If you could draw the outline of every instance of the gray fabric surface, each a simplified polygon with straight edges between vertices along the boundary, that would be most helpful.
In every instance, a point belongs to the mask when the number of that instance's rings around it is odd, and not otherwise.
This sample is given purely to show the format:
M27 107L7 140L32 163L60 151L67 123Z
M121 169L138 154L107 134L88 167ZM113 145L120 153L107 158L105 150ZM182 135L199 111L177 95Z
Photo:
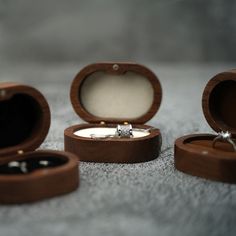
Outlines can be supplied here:
M166 236L181 235L236 235L236 186L234 185L220 183L186 175L174 169L173 152L173 143L176 138L184 134L204 132L213 132L208 126L203 116L201 108L201 95L206 83L212 76L221 71L233 68L233 65L164 65L146 64L157 73L162 84L164 93L163 102L157 115L148 123L161 129L163 136L163 145L160 157L150 162L139 164L108 164L80 163L81 184L79 190L67 195L29 205L0 206L0 236L65 235L71 236L78 235L88 236L93 235L126 235L147 236L162 235ZM34 65L8 66L0 65L1 72L0 81L18 81L34 86L44 93L49 102L52 113L52 124L48 137L40 148L63 150L63 131L66 127L83 122L75 115L69 100L69 90L72 79L82 66L70 65L61 65L42 66Z

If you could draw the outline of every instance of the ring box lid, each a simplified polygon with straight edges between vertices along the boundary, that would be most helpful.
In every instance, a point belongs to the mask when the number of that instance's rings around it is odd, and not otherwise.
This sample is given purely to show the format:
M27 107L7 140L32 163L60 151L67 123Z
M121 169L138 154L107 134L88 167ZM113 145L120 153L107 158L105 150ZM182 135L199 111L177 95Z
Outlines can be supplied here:
M214 131L218 132L223 131L229 131L232 135L232 137L236 138L236 70L230 70L232 71L225 72L218 74L211 79L206 86L203 93L202 102L202 106L205 117L208 123Z
M154 116L158 110L160 106L162 98L162 91L160 83L157 76L154 73L144 66L136 63L112 62L104 62L102 63L97 63L86 66L77 74L72 83L70 95L72 105L75 111L81 118L90 123L122 123L124 122L136 124L144 124Z
M37 90L29 86L15 83L0 83L0 127L1 131L0 140L0 158L9 157L28 152L33 151L41 145L48 133L50 125L50 111L49 106L46 100L42 94Z

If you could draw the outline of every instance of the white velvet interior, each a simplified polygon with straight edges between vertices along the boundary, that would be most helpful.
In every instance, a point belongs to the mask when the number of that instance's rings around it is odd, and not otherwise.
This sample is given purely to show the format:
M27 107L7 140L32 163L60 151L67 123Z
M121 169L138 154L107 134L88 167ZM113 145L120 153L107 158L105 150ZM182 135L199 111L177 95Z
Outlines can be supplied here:
M81 92L80 97L82 103L85 109L90 113L98 117L111 118L121 119L124 118L132 119L137 118L143 115L148 111L152 104L153 100L154 93L153 88L151 84L148 79L138 74L132 72L128 72L122 75L115 75L107 74L103 72L96 72L86 78L81 88Z
M83 137L89 138L92 136L90 135L101 136L110 135L114 135L116 131L116 128L106 127L96 127L92 128L87 128L81 129L75 132L74 134L78 136ZM134 128L133 133L133 138L138 138L147 136L151 133L145 130L146 129L140 130L140 129L136 131Z

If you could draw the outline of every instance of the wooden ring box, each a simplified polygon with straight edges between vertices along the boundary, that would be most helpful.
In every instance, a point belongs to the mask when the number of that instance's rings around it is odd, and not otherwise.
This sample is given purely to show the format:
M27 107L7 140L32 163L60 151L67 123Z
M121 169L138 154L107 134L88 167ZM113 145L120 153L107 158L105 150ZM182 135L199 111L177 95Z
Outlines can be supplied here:
M32 202L47 198L52 197L70 192L74 190L78 187L79 178L78 171L78 160L76 156L70 153L49 150L35 151L44 140L48 132L50 125L50 112L48 104L43 95L37 90L28 86L15 83L1 83L0 86L0 165L0 203L8 204L13 203L25 203ZM9 167L8 163L16 161L20 163L24 162L27 166L27 173L21 172L19 168L13 167ZM49 166L41 166L39 161L47 161Z
M175 167L179 170L188 174L213 180L231 183L236 183L236 153L233 148L228 142L218 141L215 147L212 147L213 141L217 134L216 135L206 134L194 134L186 136L177 139L175 143ZM218 132L223 131L229 131L232 135L233 140L235 143L236 133L236 70L225 72L218 74L209 81L205 88L202 99L202 106L205 117L208 123L214 131Z
M66 129L64 133L65 150L73 153L77 155L81 161L94 162L117 163L132 163L148 161L152 160L158 156L161 148L161 135L160 130L143 124L155 115L161 104L162 92L160 83L156 75L147 68L141 65L133 63L120 63L108 62L106 63L99 63L88 65L79 72L72 83L70 95L72 104L75 111L81 118L89 123L83 124L75 125ZM116 137L101 139L94 139L90 137L91 133L100 135L109 134L114 134L117 124L124 124L132 124L134 130L137 129L141 130L131 138L120 138ZM151 131L145 132L146 129Z

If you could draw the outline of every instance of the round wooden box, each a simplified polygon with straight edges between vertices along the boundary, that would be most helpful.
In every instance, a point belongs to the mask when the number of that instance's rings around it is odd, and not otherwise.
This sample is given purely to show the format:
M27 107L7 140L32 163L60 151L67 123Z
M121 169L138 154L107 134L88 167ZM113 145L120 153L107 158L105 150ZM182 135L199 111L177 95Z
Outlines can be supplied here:
M213 141L217 134L216 135L204 134L194 134L178 138L175 143L175 167L179 170L189 174L213 180L232 183L236 183L236 153L233 148L228 142L218 141L213 148ZM231 133L235 143L236 133L236 71L232 69L232 71L220 73L211 79L206 86L203 94L202 105L204 114L207 121L214 131L218 132L223 131L227 131Z
M73 153L77 155L81 161L96 162L119 163L131 163L149 161L158 157L161 146L161 134L159 129L144 124L154 116L160 107L162 95L162 91L160 83L156 75L147 68L141 65L133 63L115 63L108 62L106 63L98 63L86 66L77 75L72 83L70 96L73 107L76 113L83 119L90 123L77 125L67 128L64 133L65 150ZM133 137L129 138L109 137L111 138L92 138L93 135L98 136L114 135L117 124L131 124L133 127Z
M34 151L44 140L48 132L50 125L50 112L48 104L43 95L37 90L28 86L15 83L0 83L0 175L0 203L8 204L13 203L26 203L40 200L71 192L77 188L79 183L78 164L78 160L76 156L70 153L49 150L41 151Z

